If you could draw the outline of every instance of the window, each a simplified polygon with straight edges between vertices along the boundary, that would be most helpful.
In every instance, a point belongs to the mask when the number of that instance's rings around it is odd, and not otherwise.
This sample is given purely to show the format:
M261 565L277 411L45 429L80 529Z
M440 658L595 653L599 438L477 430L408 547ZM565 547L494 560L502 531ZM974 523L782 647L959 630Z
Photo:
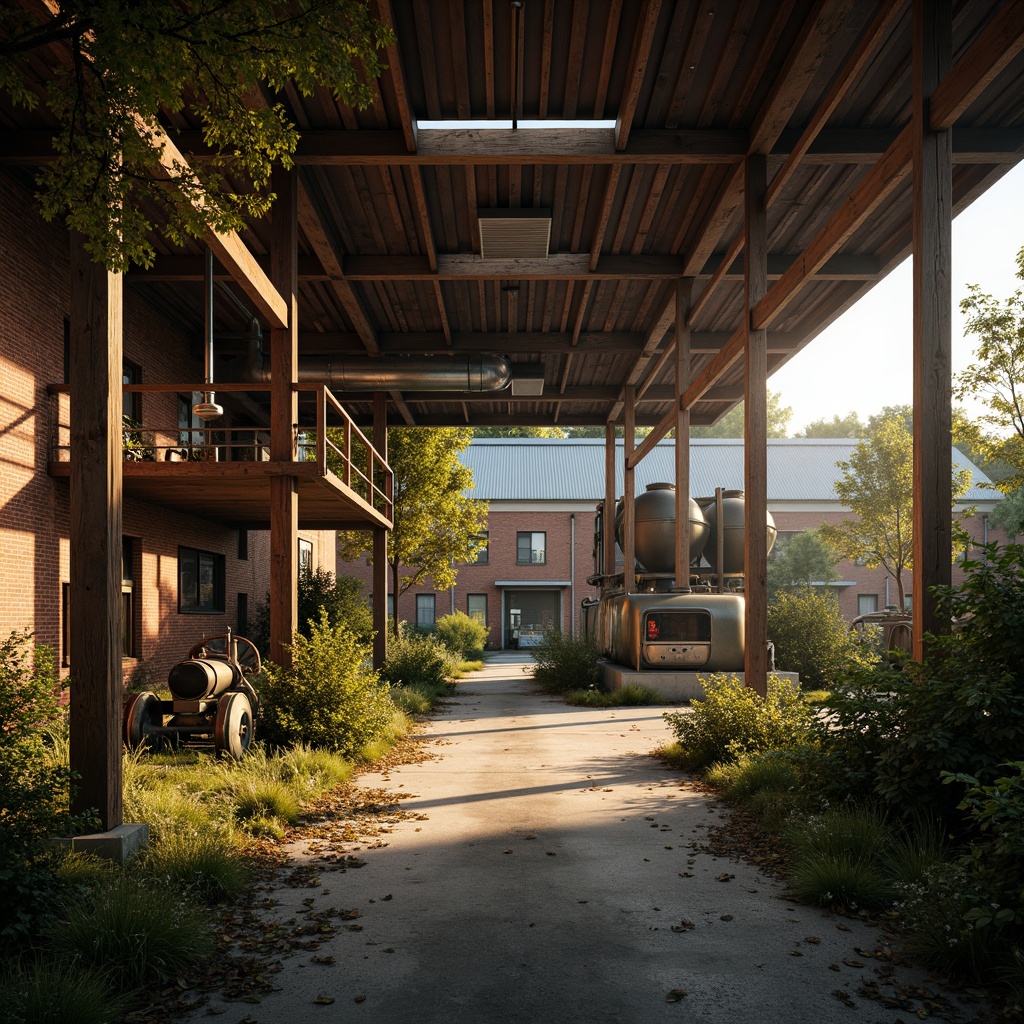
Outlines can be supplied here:
M857 614L862 615L872 613L878 610L878 594L859 594L857 600L858 601Z
M516 564L546 564L546 532L518 532L517 537L517 553Z
M912 593L905 593L904 598L904 611L908 612L912 612Z
M244 561L248 559L248 531L243 529L238 531L237 559Z
M418 629L432 629L435 622L435 594L418 594L416 597L416 625Z
M311 573L313 566L313 546L311 541L300 539L298 541L298 569L299 573Z
M61 664L64 668L70 665L70 583L62 581L61 588L62 612L62 649Z
M248 632L248 593L241 592L237 593L236 614L237 621L236 625L237 633L242 636L247 636Z
M180 613L224 613L225 569L225 556L179 546L178 559L179 579L178 608Z
M123 415L128 418L136 425L142 425L141 393L123 393ZM122 368L122 384L127 385L141 384L141 367L125 358Z
M194 403L202 401L202 393L193 393L189 395L178 395L178 408L179 444L183 447L200 446L204 444L205 435L201 428L205 426L204 422L194 413Z
M487 596L484 594L469 594L467 597L467 613L468 617L483 626L487 626Z
M135 631L134 598L133 543L130 538L122 538L122 545L121 623L122 631L122 656L129 658L135 657L135 648L134 635Z
M482 542L482 546L477 550L473 564L489 564L489 533L485 531L479 534L476 539Z

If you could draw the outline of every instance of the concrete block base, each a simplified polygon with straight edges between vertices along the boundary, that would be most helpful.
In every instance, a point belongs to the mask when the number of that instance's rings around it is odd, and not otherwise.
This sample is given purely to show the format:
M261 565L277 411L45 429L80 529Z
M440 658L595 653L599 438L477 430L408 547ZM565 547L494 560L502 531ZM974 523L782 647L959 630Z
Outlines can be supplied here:
M682 671L640 671L602 660L599 664L599 676L601 689L614 691L628 685L646 686L659 692L670 701L701 699L705 696L704 681L714 673L707 671L698 672ZM777 671L772 675L791 681L795 688L799 686L798 673ZM729 672L728 675L735 676L742 682L744 678L744 672Z
M149 840L149 823L125 823L106 832L78 836L60 842L75 851L89 853L124 864L145 847Z

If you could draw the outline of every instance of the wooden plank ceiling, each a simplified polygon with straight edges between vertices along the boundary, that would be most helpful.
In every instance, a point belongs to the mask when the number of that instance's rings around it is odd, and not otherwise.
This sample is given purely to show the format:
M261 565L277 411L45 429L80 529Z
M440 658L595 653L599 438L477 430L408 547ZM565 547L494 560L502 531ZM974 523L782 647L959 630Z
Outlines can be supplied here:
M490 352L509 358L514 376L543 368L542 396L392 391L391 421L425 425L597 425L619 415L627 383L638 387L637 424L655 424L673 407L673 295L679 277L694 277L692 378L697 380L742 324L742 160L749 152L768 155L769 292L756 316L769 327L769 373L787 361L909 252L911 241L910 149L907 132L912 94L910 2L858 0L525 0L518 8L507 0L376 0L380 15L397 33L372 106L362 111L341 106L327 94L283 96L300 128L300 355L385 357L397 364L404 354ZM954 71L931 118L953 126L955 211L961 209L1020 159L1024 145L1024 64L1019 0L961 0L953 4ZM154 269L130 274L130 283L201 336L201 248L174 250L163 244ZM482 259L477 210L550 211L549 256L529 259ZM741 366L734 361L692 408L692 422L710 423L734 405L741 393ZM606 121L613 127L426 130L423 123L512 119ZM189 159L202 159L202 142L186 113L166 120L169 132ZM371 421L370 394L338 394L358 423ZM258 223L242 236L257 258L269 250L269 224ZM218 316L225 336L244 326L236 306L218 299ZM4 114L6 128L38 128L21 112ZM837 379L840 366L856 353L836 352Z

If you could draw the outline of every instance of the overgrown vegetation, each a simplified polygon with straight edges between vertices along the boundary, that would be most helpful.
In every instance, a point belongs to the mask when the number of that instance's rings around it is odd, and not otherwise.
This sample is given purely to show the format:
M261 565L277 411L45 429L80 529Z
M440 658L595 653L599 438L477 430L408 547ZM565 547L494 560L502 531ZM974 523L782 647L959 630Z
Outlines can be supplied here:
M573 690L564 693L564 699L568 705L601 708L635 706L655 706L675 703L665 698L659 691L650 687L634 684L630 684L613 691L603 691L596 688Z
M597 685L599 652L593 640L580 633L564 632L555 627L548 627L544 632L541 642L533 651L535 661L534 680L543 691L551 693L562 694L572 691L585 690Z
M309 637L297 633L291 647L292 667L287 670L268 662L256 684L261 702L260 726L262 735L271 745L282 746L304 743L352 757L359 757L363 747L391 731L401 733L405 727L401 713L392 701L388 690L368 663L370 649L342 622L331 625L326 611L322 609L318 623L311 623Z
M801 684L807 687L830 687L852 668L868 668L879 660L873 634L856 634L851 631L834 595L804 587L788 592L779 593L768 607L768 633L774 643L776 667L780 670L798 672Z
M715 677L707 684L707 699L693 702L691 711L667 713L678 743L667 752L684 765L698 771L727 798L754 812L775 843L783 843L791 891L804 901L849 912L884 913L900 930L904 944L922 964L975 984L1002 980L1011 1001L1024 995L1024 771L1024 668L1020 637L1024 636L1024 548L989 546L977 561L967 563L964 584L937 592L941 608L960 624L950 635L930 638L925 661L898 668L885 661L856 666L837 679L830 693L814 703L774 687L763 701L729 678Z
M485 644L488 636L488 631L486 627L462 612L457 611L436 620L434 632L444 645L464 661L477 661L483 657Z

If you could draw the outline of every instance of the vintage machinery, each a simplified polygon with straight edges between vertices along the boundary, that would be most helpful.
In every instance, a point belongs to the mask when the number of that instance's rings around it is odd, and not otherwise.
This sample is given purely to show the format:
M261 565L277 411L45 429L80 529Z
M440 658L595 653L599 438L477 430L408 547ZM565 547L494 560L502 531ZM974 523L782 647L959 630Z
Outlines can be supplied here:
M253 642L229 632L208 636L192 647L186 660L173 666L168 675L168 685L173 699L165 701L148 691L132 695L125 703L123 714L123 738L126 745L133 748L142 745L153 751L165 746L175 748L185 744L212 745L217 751L236 759L241 758L252 743L259 703L257 695L247 677L259 673L261 666L260 655Z
M744 666L744 599L743 595L744 513L743 491L719 489L713 498L689 499L690 570L685 581L675 579L675 486L668 483L652 483L634 502L635 566L627 589L625 572L608 571L603 565L604 508L599 504L595 526L595 574L589 581L601 588L600 598L582 602L583 631L594 638L603 657L638 671L742 671ZM623 502L617 502L615 524L617 544L623 548ZM769 550L776 539L776 527L769 514L766 525Z

